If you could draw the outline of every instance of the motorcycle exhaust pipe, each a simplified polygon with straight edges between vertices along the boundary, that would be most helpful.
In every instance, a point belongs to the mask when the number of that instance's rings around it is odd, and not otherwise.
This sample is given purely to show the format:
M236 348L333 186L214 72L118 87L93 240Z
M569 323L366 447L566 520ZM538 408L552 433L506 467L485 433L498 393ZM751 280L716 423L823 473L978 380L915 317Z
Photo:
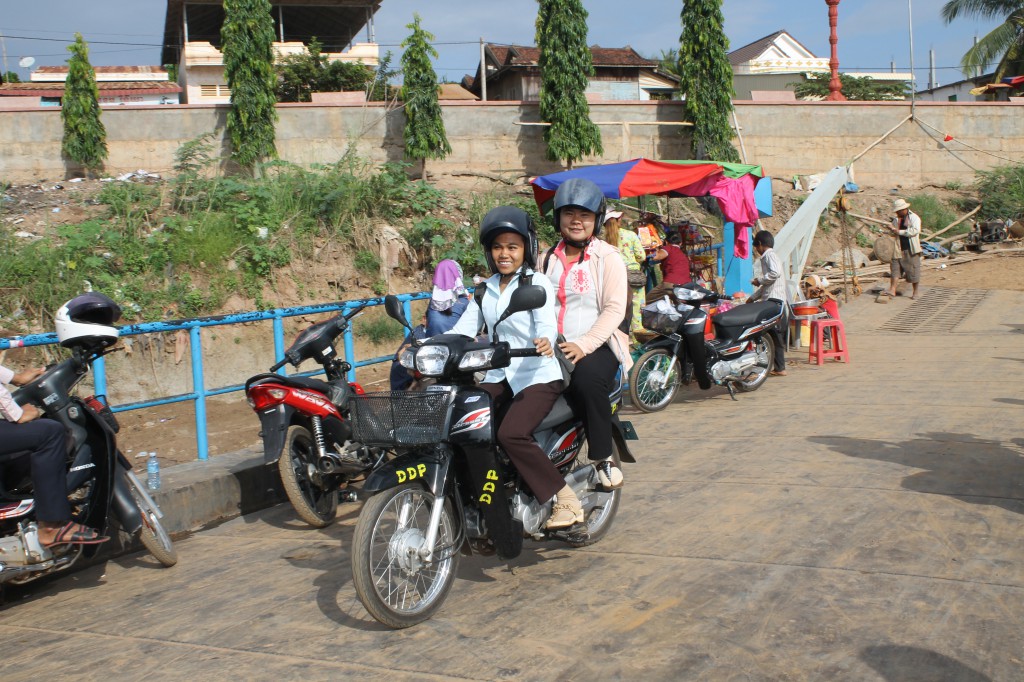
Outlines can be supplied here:
M757 354L754 352L748 352L733 360L720 362L713 370L717 380L717 375L722 374L719 382L734 380L743 380L742 374L757 365Z

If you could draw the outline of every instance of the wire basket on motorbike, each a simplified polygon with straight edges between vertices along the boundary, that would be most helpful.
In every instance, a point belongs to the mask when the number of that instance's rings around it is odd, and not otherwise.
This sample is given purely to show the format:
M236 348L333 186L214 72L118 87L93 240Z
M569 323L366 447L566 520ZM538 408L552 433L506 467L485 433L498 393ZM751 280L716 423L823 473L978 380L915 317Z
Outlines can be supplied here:
M448 391L429 391L423 392L389 391L354 396L349 404L354 439L368 446L385 447L406 447L441 442L447 432L447 408L452 396Z
M677 331L682 316L670 302L666 297L640 309L643 327L648 330L662 334L671 334Z

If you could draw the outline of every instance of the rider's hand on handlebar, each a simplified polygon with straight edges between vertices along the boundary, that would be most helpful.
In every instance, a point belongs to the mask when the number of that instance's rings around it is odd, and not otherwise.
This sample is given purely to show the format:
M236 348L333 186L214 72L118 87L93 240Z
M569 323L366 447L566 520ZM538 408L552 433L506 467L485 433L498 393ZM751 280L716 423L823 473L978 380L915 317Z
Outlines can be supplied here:
M28 369L14 375L11 382L14 386L23 386L37 378L45 372L45 368L38 367L36 368Z
M26 423L34 420L42 416L42 414L38 408L31 404L22 405L22 414L17 423Z
M567 342L559 344L559 347L564 355L575 364L585 356L585 354L577 344L573 342Z
M554 353L551 345L549 339L543 337L534 339L532 340L539 354L548 357L553 357Z

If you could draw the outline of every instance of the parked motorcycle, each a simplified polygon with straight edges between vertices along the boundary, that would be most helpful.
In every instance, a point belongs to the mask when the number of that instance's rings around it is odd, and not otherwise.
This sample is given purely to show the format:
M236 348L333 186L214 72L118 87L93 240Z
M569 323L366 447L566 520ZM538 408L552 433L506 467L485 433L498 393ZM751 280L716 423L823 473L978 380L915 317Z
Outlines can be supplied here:
M695 375L700 389L707 390L713 385L725 386L735 401L735 391L748 392L756 390L767 380L773 357L773 341L767 332L784 317L784 303L775 299L741 305L711 317L715 337L709 341L705 337L705 329L710 313L701 307L721 300L716 293L697 284L691 283L674 289L675 299L683 302L676 307L679 317L660 316L645 307L645 327L659 334L642 347L643 353L631 369L629 377L629 391L633 405L645 412L654 412L663 409L672 402L681 384L689 385Z
M117 421L110 408L93 395L83 398L70 394L75 386L85 378L94 360L116 350L117 332L111 325L120 317L120 309L108 299L97 294L87 294L81 299L109 301L114 310L107 313L109 321L100 332L77 320L69 322L85 331L81 336L67 337L58 332L63 345L72 351L71 357L48 367L42 375L13 392L13 397L19 405L33 404L47 418L60 422L68 432L67 486L73 521L104 532L112 515L126 534L138 537L149 552L164 566L173 566L177 561L177 554L169 535L161 523L162 513L116 445ZM5 454L0 461L3 467L0 473L0 583L23 584L69 568L81 558L95 556L101 545L69 545L43 546L39 539L31 479L10 463L17 458L30 456L28 452ZM58 326L62 315L79 298L64 306L58 314Z
M347 328L351 320L362 311L362 306L305 329L285 353L285 357L270 368L270 372L253 376L244 384L248 402L260 418L266 464L277 462L283 486L294 509L304 521L317 528L327 527L335 518L341 490L346 489L346 501L355 501L355 494L347 490L349 483L375 467L383 460L385 452L353 442L351 427L347 420L347 404L352 396L364 393L361 385L347 381L346 374L352 366L338 357L333 343ZM280 375L273 373L288 363L296 367L310 358L319 363L324 370L326 381L310 377Z
M359 441L391 449L397 456L368 475L362 491L373 495L365 503L356 524L352 554L353 583L360 601L375 619L393 628L406 628L430 618L446 599L456 575L459 553L493 555L506 560L520 555L525 536L537 540L559 540L576 547L594 544L608 533L618 507L621 489L607 490L601 486L596 469L587 457L585 429L562 397L535 431L536 441L580 497L585 517L584 523L551 532L543 528L551 512L551 503L538 501L526 487L513 464L498 445L490 395L474 385L474 372L508 366L512 358L536 355L535 348L513 349L492 330L492 341L478 341L454 334L437 335L409 347L399 356L402 365L438 382L421 393L391 392L355 396L350 403L354 433ZM546 294L540 286L524 285L513 292L508 307L495 325L496 331L509 315L543 306ZM614 417L613 464L635 461L625 441L632 428ZM385 299L387 314L409 328L398 300L390 296ZM621 400L618 390L609 397L617 410Z

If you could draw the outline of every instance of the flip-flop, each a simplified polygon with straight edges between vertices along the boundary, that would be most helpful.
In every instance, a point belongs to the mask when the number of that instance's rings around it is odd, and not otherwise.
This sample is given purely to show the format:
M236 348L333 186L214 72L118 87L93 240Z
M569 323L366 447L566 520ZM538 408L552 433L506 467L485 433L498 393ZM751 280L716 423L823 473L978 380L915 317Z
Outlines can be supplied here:
M95 544L100 544L109 540L109 537L100 535L97 531L74 522L68 522L56 534L53 541L44 546L51 547L66 544L90 545Z
M787 376L788 372L784 370L778 371L773 370L769 372L771 376Z

